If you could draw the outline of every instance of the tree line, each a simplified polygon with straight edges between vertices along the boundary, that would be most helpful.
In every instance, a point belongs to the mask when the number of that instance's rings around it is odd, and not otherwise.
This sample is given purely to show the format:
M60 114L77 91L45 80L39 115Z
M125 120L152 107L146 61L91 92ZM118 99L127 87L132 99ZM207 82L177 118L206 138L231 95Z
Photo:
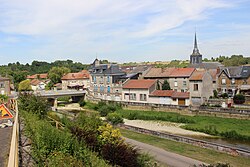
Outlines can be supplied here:
M9 77L11 80L15 85L15 87L22 81L26 79L27 75L39 74L43 73L47 73L54 67L64 67L68 69L69 69L70 72L78 72L84 69L87 69L89 65L87 64L83 64L79 62L74 62L71 60L58 60L50 63L42 61L34 61L30 64L26 63L27 64L22 64L18 62L14 63L10 63L7 65L1 65L0 68L0 75L5 77Z

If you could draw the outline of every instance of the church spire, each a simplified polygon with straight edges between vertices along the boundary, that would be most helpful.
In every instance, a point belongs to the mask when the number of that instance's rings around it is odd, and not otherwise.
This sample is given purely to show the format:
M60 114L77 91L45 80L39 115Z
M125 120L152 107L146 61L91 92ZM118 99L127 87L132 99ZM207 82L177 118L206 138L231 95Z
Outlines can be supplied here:
M193 52L190 56L190 63L193 64L198 64L202 63L202 56L199 52L197 41L196 33L195 31L194 45Z
M195 33L194 46L193 52L192 55L200 55L197 43L196 31Z

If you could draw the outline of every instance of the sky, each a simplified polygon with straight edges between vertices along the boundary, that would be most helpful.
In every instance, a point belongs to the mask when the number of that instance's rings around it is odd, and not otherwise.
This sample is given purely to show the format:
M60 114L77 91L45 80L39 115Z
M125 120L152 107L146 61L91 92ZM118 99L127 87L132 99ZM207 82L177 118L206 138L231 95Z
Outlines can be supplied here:
M57 60L63 60L70 59L77 62L87 63L91 63L96 57L100 59L107 59L113 62L121 62L165 61L176 60L188 60L193 48L194 36L196 30L199 49L204 58L217 57L221 55L229 56L235 54L241 54L245 56L249 56L250 50L250 0L135 0L41 0L0 0L0 64L6 64L15 62L26 63L30 63L35 60L51 62Z

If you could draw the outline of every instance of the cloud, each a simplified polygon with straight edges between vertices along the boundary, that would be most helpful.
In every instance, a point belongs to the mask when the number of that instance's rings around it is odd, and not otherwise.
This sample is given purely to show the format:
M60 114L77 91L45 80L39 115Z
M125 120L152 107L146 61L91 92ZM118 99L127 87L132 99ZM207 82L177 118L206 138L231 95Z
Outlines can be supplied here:
M0 13L0 32L12 36L7 42L23 42L17 36L27 36L33 39L29 40L30 49L29 54L34 54L29 58L39 57L47 59L69 57L73 57L79 60L83 58L78 55L84 54L86 55L95 55L97 52L104 56L109 54L115 57L116 53L128 54L128 52L143 55L143 52L135 51L137 46L138 48L161 42L173 34L172 30L177 29L186 23L192 21L199 21L207 19L211 11L215 9L232 7L232 4L227 1L219 0L133 0L121 0L117 1L107 0L36 0L1 0ZM181 33L187 33L183 29ZM83 59L91 59L87 56Z

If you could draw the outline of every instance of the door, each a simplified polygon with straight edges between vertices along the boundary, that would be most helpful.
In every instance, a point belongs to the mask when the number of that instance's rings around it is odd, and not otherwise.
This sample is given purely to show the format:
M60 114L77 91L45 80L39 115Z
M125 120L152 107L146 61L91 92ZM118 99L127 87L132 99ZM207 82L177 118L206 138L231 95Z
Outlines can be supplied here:
M178 105L185 105L185 99L178 99Z

